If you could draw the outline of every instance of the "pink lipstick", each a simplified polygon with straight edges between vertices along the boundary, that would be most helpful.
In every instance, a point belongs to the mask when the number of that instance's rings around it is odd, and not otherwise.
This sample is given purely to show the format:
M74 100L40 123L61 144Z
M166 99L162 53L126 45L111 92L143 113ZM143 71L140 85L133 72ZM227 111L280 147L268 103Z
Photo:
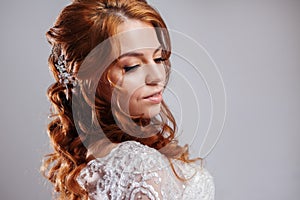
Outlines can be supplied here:
M157 104L161 103L162 99L162 92L161 91L159 92L154 94L146 97L143 99L145 99L153 103Z

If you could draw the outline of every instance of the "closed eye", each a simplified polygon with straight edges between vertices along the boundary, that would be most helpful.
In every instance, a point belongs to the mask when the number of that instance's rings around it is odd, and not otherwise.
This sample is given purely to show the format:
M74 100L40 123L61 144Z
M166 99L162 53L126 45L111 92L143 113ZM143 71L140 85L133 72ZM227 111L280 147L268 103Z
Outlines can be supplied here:
M133 70L140 66L141 65L135 65L131 66L124 66L123 68L125 72L125 73Z
M161 57L160 58L156 58L154 59L155 63L159 64L166 60L167 59L165 59Z

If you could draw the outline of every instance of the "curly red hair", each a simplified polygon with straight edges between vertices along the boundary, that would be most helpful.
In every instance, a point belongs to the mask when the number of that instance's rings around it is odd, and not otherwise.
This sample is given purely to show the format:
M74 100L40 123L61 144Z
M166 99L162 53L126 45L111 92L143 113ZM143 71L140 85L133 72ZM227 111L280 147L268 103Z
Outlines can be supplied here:
M164 102L162 102L161 116L161 120L155 119L161 126L160 130L155 134L150 137L144 138L135 137L120 129L116 123L111 107L109 99L111 87L109 80L108 70L105 71L100 81L96 81L92 78L93 74L92 70L84 69L85 65L81 65L92 50L99 44L117 33L116 28L127 19L136 19L150 24L154 27L167 30L164 22L158 12L143 0L76 0L62 10L53 27L48 31L46 35L49 42L52 46L52 52L48 59L49 67L57 81L48 88L48 96L53 108L52 119L48 126L48 132L54 151L52 154L48 155L42 167L43 173L54 185L58 195L58 199L76 200L77 199L88 199L87 195L76 182L76 177L81 170L91 158L87 158L87 147L91 145L96 141L106 137L113 143L118 143L130 140L134 140L158 150L169 158L176 158L189 163L187 146L183 147L179 146L175 140L176 124L175 120L170 111ZM73 87L70 83L67 90L64 84L59 82L59 73L55 66L58 61L59 57L63 52L65 58L67 71L72 74L77 74L79 70L87 73L81 77L77 77L79 80L79 86ZM157 33L158 38L164 49L163 55L166 59L165 64L168 71L170 66L169 59L171 51L169 35L167 31L161 33ZM96 87L96 93L94 103L89 97L88 93L91 87ZM111 47L100 53L104 59L113 48ZM138 119L136 123L145 124L149 124L149 121ZM125 117L118 119L122 123L127 123ZM96 121L100 124L102 132L99 131L99 127L95 125ZM74 106L80 110L73 110Z

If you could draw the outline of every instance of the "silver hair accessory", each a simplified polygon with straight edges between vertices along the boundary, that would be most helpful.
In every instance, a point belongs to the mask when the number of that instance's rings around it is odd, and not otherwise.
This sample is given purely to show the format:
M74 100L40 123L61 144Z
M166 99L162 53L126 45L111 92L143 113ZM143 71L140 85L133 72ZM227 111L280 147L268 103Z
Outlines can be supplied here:
M68 84L74 85L73 86L73 87L77 85L77 81L73 74L69 73L66 68L66 61L63 54L58 57L58 61L55 65L56 68L59 72L59 76L58 74L59 80L59 82L65 86L67 90L66 95L67 101L69 98L68 94L69 92Z

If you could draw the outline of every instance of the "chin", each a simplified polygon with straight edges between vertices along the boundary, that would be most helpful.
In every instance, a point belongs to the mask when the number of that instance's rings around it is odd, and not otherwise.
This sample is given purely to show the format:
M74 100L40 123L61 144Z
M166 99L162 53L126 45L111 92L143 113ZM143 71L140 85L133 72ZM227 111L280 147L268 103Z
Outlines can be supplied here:
M149 109L145 112L144 111L144 115L143 118L147 118L149 119L154 117L158 115L161 111L161 106L162 105L158 104Z
M145 119L150 119L158 115L161 111L161 104L156 104L156 105L149 107L145 109L145 108L138 113L134 114L137 115L142 115L142 118Z

